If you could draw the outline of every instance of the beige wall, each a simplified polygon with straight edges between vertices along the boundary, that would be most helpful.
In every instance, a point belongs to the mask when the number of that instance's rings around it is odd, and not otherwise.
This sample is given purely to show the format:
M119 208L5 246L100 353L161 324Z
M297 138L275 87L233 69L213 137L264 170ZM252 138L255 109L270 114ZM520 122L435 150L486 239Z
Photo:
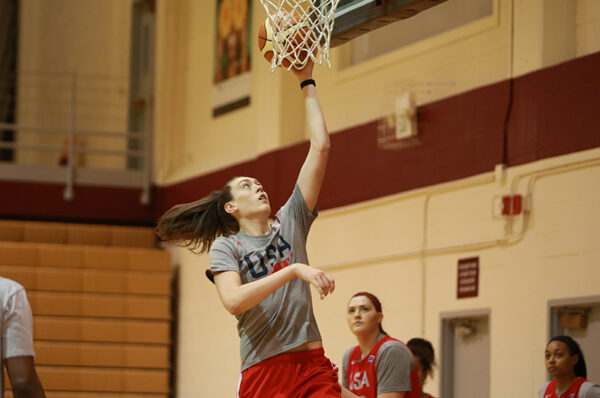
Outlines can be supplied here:
M351 262L334 273L342 297L336 296L336 306L342 306L348 294L364 285L383 296L384 303L397 303L388 306L386 326L388 332L403 339L422 334L433 342L440 353L440 313L480 309L491 309L491 397L509 396L510 391L520 391L525 396L532 396L545 375L542 358L547 334L547 302L553 299L597 294L598 288L595 282L600 274L594 265L600 253L597 247L600 216L597 197L599 186L593 182L600 176L598 158L599 150L544 161L508 170L507 185L491 182L432 196L427 213L428 225L426 249L449 247L443 254L426 256L419 264L419 256L402 261L403 254L418 251L422 245L400 243L393 234L380 233L365 246L370 250L363 254L368 260L372 241L387 240L388 254L398 247L391 259L373 267L366 261L357 262L355 271L348 268L354 265L350 258L339 258L345 252L340 247L319 251L314 242L322 241L321 224L316 224L311 236L312 264L338 263L345 260ZM533 183L531 219L526 233L519 239L511 239L508 244L497 244L493 241L504 237L505 220L492 218L492 198L509 192L509 185L515 177L532 172L539 178ZM456 300L456 259L479 255L481 271L480 296L474 299ZM329 312L320 312L317 306L318 319L335 337L341 332L333 326L342 324L341 312L337 319ZM544 170L590 159L596 162L577 170L553 175L543 174ZM339 356L347 340L329 338L325 330L329 351ZM474 244L487 240L489 248L467 251L453 246ZM423 237L423 221L410 225L419 239ZM360 241L345 233L347 247L361 246ZM518 186L517 192L526 194L527 176ZM323 219L333 224L336 212L329 212ZM349 219L362 217L362 210L344 217ZM384 219L389 212L383 209L375 220ZM421 311L421 293L425 299L425 312ZM511 378L511 387L501 382ZM426 196L420 194L421 209ZM420 272L426 274L423 286ZM405 194L396 199L402 204ZM419 324L425 318L422 332ZM397 229L406 229L399 223Z
M576 7L576 34L577 56L587 55L596 52L600 50L600 40L597 38L600 37L600 2L593 0L578 0Z
M319 65L315 72L330 131L337 131L384 116L398 92L411 90L420 105L550 65L600 50L600 7L596 0L529 0L525 1L493 0L493 15L348 68L349 45L332 50L332 70ZM157 2L156 96L154 176L158 185L167 185L253 158L265 152L306 139L301 102L294 77L283 71L272 72L260 55L252 54L251 106L217 118L211 116L215 1L180 0ZM21 5L19 68L24 71L20 84L30 95L21 94L19 116L21 123L68 126L71 82L76 79L78 100L85 103L78 107L75 125L82 128L125 130L127 117L131 0L52 0L22 0ZM123 149L124 140L100 140L87 137L81 141L114 149ZM123 163L109 158L88 157L87 164L103 167L122 167ZM61 145L62 138L45 138L21 133L22 142L37 142ZM20 161L42 160L53 164L55 155L21 155ZM254 28L265 17L264 10L258 1L254 1ZM51 81L51 88L38 82L39 75ZM30 98L52 98L41 103ZM221 150L224 141L228 143L227 152Z
M124 132L127 128L129 60L131 1L115 0L21 0L20 5L19 52L18 66L19 74L18 124L64 128L72 126L76 129L114 131ZM125 149L124 133L122 138L109 138L79 134L78 143L87 148L94 147L102 149ZM80 158L85 166L108 168L124 168L124 158L88 155ZM62 146L65 136L35 134L21 131L17 139L23 143L38 143ZM58 153L26 151L19 153L18 160L25 163L36 163L57 164Z
M297 89L297 83L292 74L278 70L273 74L264 59L255 52L252 61L251 106L217 118L211 118L212 62L206 62L206 57L213 57L212 39L214 28L214 2L181 1L177 2L159 2L157 99L156 178L158 184L169 184L249 159L277 148L306 139L302 117L301 96ZM342 47L332 51L332 69L316 66L315 77L319 85L320 96L330 130L336 131L383 116L380 109L399 92L408 89L416 90L418 104L424 103L507 78L509 74L508 43L510 1L495 2L494 15L466 26L352 67L340 68L348 51ZM266 14L259 2L254 1L255 27ZM226 141L227 151L221 149Z
M371 290L381 298L385 309L385 326L390 334L404 340L421 334L432 341L439 352L441 313L478 309L490 309L491 358L491 396L499 398L517 391L532 397L544 377L542 354L547 336L547 300L598 294L598 258L600 169L586 161L600 158L600 150L593 150L508 169L506 183L497 182L492 172L465 180L322 213L311 233L309 248L312 264L328 269L337 280L337 292L325 300L315 300L315 310L328 356L338 364L344 349L355 343L345 324L344 309L349 296L359 289ZM349 52L343 47L332 51L333 69L317 66L315 75L330 131L337 131L381 117L387 103L400 91L413 90L420 105L600 50L600 7L596 0L561 1L557 0L494 0L494 15L357 65L342 68ZM293 75L282 71L273 72L258 53L252 56L251 105L217 118L211 117L213 41L215 2L203 0L158 1L157 26L155 145L155 183L165 186L237 163L306 138L300 93ZM130 0L22 0L20 67L33 72L128 77ZM209 258L173 248L181 268L177 388L179 397L232 397L235 393L239 367L238 340L234 320L220 305L213 287L203 276ZM525 235L506 240L506 220L492 216L494 197L508 193L513 179L531 171L536 173L582 161L582 167L533 179L532 211ZM478 254L482 266L479 298L455 300L457 259ZM112 100L123 113L92 125L98 128L125 128L126 87L117 85ZM254 27L265 15L259 2L254 0ZM515 191L524 194L531 176L525 176ZM427 390L438 394L439 372ZM524 223L522 215L515 220L514 232L518 232ZM39 119L24 116L24 121Z
M414 336L423 336L432 341L439 356L440 348L441 314L483 309L490 310L491 364L491 397L504 397L518 390L524 396L533 396L545 378L543 353L548 336L548 300L597 295L600 270L596 265L599 259L600 213L598 203L600 192L600 148L583 152L545 160L507 170L506 183L499 182L492 171L469 179L394 196L346 208L323 212L313 226L309 240L309 251L312 265L328 270L336 281L336 293L322 301L314 296L314 308L322 334L327 355L338 364L345 349L354 344L354 337L347 329L344 309L349 297L358 290L368 290L378 295L384 306L384 327L389 334L405 341ZM227 397L235 393L239 369L238 344L234 320L220 305L213 287L202 275L208 265L208 256L195 256L182 249L174 249L181 263L181 303L178 368L178 389L181 397L204 396ZM495 197L509 193L514 181L517 193L531 195L531 214L523 233L523 215L516 217L512 234L505 234L506 218L493 216ZM480 289L478 298L456 299L456 272L458 259L473 256L480 257ZM434 394L438 394L439 372L426 388Z
M322 213L313 227L309 241L310 263L328 270L336 279L337 291L325 300L313 300L327 355L336 363L354 340L345 323L344 309L349 296L358 290L371 290L382 299L385 315L384 326L391 335L404 340L418 335L432 340L439 355L441 314L479 309L490 310L491 365L491 398L501 398L519 391L524 396L533 396L545 378L543 353L548 331L548 300L598 294L598 257L600 173L600 150L591 150L508 169L503 183L492 171L476 177ZM600 9L594 0L579 0L575 2L534 0L520 1L497 0L491 16L355 66L346 67L349 50L343 46L332 51L332 70L317 65L315 75L330 131L336 131L381 117L387 103L400 91L413 90L420 105L600 50ZM302 109L294 78L281 70L271 74L267 63L256 53L252 61L252 105L213 120L210 110L212 63L204 60L212 54L214 2L181 1L159 3L159 44L156 164L157 184L169 184L243 161L305 138L303 123L292 126L289 120L301 121ZM239 369L238 342L235 321L221 306L213 286L203 277L209 257L193 255L185 250L172 248L181 268L179 341L177 389L180 397L230 397L235 395ZM499 196L509 193L514 180L516 193L526 194L531 180L531 217L526 224L520 215L508 233L506 219L493 214ZM481 266L480 295L476 298L456 300L457 259L479 255ZM439 371L426 390L439 394ZM265 14L255 1L255 27Z
M215 25L215 1L158 2L158 51L156 104L155 177L158 184L169 184L246 160L252 159L262 153L305 139L301 96L292 75L279 70L271 74L269 64L257 53L252 56L251 105L216 118L212 117L213 46ZM254 1L254 26L258 26L264 15L262 7L258 1ZM287 95L293 90L295 96Z
M493 15L356 65L348 66L351 50L348 44L332 50L332 69L317 65L315 72L322 104L330 130L334 132L382 117L389 111L397 94L407 90L412 91L418 105L423 104L526 73L599 50L600 9L594 0L531 0L525 1L493 0ZM180 1L176 2L160 2L158 15L157 134L155 145L155 174L157 184L167 185L253 158L263 153L306 139L304 128L300 94L296 90L296 79L289 73L278 71L271 73L268 65L256 51L252 60L251 105L235 112L216 118L211 117L213 36L215 8L214 2ZM254 27L258 26L266 14L259 2L254 1ZM227 143L227 151L223 151L223 143Z

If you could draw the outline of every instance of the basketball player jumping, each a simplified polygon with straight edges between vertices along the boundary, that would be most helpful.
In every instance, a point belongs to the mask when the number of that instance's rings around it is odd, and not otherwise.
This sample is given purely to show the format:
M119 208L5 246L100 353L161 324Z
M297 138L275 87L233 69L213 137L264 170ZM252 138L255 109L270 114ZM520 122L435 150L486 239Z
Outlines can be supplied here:
M241 353L241 374L238 397L340 397L341 389L337 377L337 369L324 355L321 338L313 312L310 290L311 283L323 298L334 290L334 280L326 273L308 265L306 241L310 227L317 214L317 202L329 155L330 140L312 77L313 62L309 61L306 67L301 70L291 69L299 80L305 100L307 121L310 132L310 149L298 175L295 187L288 201L277 213L272 223L269 218L271 209L268 195L259 181L251 177L236 177L227 182L223 189L195 202L174 206L161 217L156 232L165 240L187 240L189 246L202 252L210 251L210 264L218 294L225 308L237 318Z

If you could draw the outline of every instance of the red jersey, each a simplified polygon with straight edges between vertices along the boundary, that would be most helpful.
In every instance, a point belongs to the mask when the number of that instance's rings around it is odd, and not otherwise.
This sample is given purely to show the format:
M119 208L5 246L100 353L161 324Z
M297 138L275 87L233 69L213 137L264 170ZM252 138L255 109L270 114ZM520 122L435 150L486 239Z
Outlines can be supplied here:
M578 377L564 393L559 396L556 395L556 380L552 380L548 385L544 394L544 398L578 398L581 385L587 381L587 380L582 377Z
M361 360L361 354L360 345L354 348L349 357L346 372L346 376L347 388L356 395L367 398L377 398L377 374L376 365L378 352L382 344L390 340L399 341L387 335L380 339L366 357ZM417 365L416 360L410 375L411 381L411 391L406 392L405 398L422 398L421 389L419 383Z

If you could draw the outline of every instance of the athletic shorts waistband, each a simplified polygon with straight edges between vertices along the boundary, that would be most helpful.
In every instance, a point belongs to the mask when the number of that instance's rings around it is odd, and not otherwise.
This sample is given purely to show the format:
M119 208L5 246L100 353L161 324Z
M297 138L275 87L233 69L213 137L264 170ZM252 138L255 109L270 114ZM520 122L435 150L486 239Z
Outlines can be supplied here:
M300 351L283 353L272 357L258 363L262 366L269 366L278 365L282 363L296 362L309 361L318 358L324 358L324 350L322 347L316 349Z

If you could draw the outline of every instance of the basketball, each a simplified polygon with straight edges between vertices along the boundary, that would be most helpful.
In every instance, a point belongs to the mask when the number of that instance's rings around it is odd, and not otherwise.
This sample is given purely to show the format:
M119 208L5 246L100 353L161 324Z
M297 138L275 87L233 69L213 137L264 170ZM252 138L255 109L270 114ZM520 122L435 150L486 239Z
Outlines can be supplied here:
M277 52L283 56L282 65L289 69L292 65L297 68L301 68L310 50L309 49L313 42L310 36L310 30L307 24L296 14L290 14L283 12L279 12L273 19L275 26L272 26L271 18L267 17L259 29L258 38L258 45L259 49L267 61L271 62L274 54L274 42L273 38L276 31L280 34L280 43L278 43Z

